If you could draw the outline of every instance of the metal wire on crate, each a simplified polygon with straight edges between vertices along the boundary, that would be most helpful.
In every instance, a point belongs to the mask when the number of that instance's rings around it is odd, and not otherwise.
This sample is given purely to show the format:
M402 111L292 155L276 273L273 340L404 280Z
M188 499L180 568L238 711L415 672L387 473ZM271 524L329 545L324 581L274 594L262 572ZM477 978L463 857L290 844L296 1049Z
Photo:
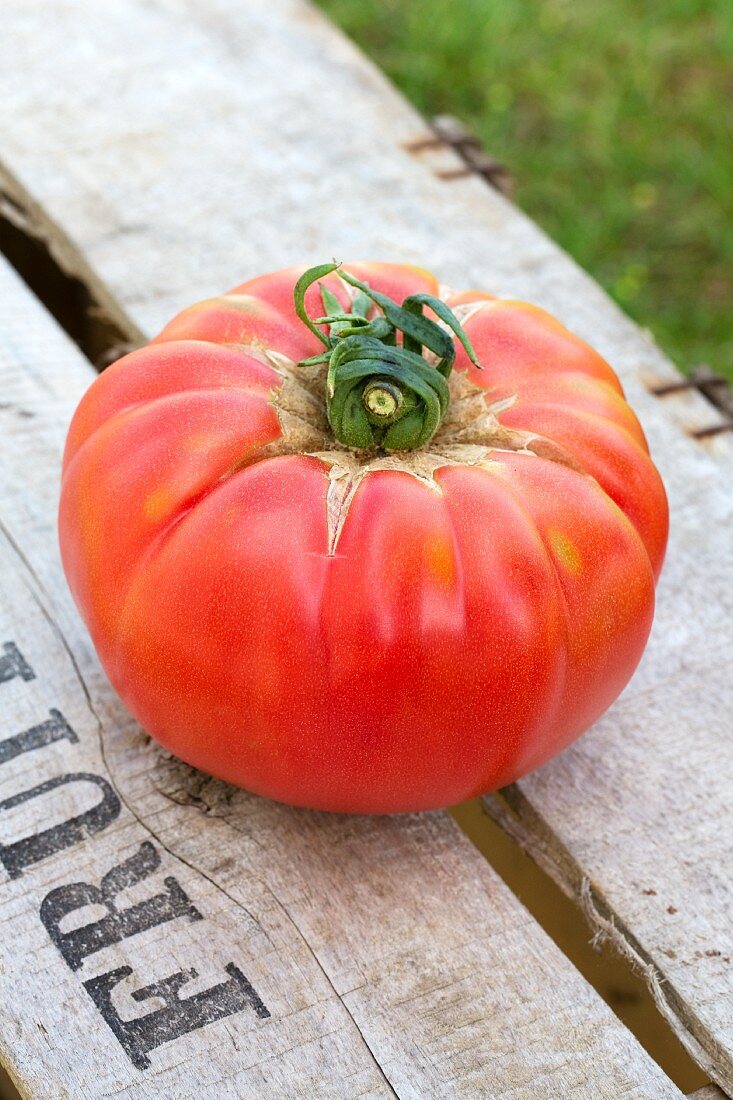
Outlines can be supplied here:
M453 150L463 162L463 166L438 170L435 176L446 181L464 178L471 175L478 175L497 191L509 198L513 198L514 184L512 175L509 169L484 149L479 139L468 131L458 119L450 115L434 116L430 124L432 132L410 141L406 146L409 151L416 154L441 147L447 147Z
M691 390L698 390L708 401L725 414L725 419L716 424L694 430L690 433L697 439L708 438L733 429L733 392L727 379L715 373L708 366L699 366L692 371L690 377L671 382L662 383L653 387L652 392L657 396L661 397Z

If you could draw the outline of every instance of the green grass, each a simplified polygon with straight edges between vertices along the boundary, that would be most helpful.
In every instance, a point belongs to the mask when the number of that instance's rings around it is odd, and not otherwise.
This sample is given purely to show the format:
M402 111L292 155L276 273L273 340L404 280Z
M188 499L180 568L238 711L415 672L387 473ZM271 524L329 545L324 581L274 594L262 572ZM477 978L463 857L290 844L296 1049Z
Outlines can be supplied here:
M648 329L683 370L704 362L733 379L733 8L732 0L320 0L321 6L374 59L426 116L444 112L457 115L516 176L516 202L611 293L627 312Z

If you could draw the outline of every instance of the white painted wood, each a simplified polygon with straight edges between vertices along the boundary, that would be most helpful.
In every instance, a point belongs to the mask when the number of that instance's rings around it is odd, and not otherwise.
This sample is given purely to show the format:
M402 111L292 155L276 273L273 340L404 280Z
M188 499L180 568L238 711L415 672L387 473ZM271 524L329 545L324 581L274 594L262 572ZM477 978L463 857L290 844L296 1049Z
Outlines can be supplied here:
M14 880L0 871L0 1056L28 1097L261 1097L556 1097L675 1097L681 1095L556 948L444 813L390 818L346 817L295 811L216 782L159 752L126 714L102 675L65 587L54 537L58 466L67 419L93 372L4 262L0 267L0 431L4 464L0 495L0 642L12 640L35 675L1 682L0 846L82 812L98 798L98 788L87 782L3 810L5 800L66 772L86 772L111 781L122 802L119 815L106 829L31 865ZM76 882L94 883L147 842L159 856L159 870L121 895L119 909L162 891L167 878L175 877L203 919L180 916L87 955L75 971L65 963L38 915L48 891ZM234 963L249 980L271 1015L261 1019L250 1006L150 1050L148 1067L133 1066L82 984L123 965L134 971L119 987L113 1007L126 1020L150 1008L131 999L134 990L192 966L199 972L182 997L227 980L226 965ZM45 720L53 707L61 711L77 737L10 757L4 740ZM104 906L91 906L70 915L61 932L104 917Z
M730 792L730 671L725 662L730 646L730 438L722 435L694 444L685 433L720 419L698 395L651 397L647 386L675 374L650 341L520 213L476 179L441 181L436 170L456 164L453 153L410 154L405 148L425 126L346 41L300 0L207 0L123 0L108 3L5 0L6 57L0 68L0 89L5 107L3 153L11 170L66 232L127 312L130 330L153 332L183 305L267 269L302 261L359 256L422 262L455 286L475 285L539 302L596 345L620 372L671 491L673 535L652 645L625 697L583 742L489 807L570 891L583 898L593 926L636 957L677 1034L716 1080L732 1085L731 988L727 941L731 929ZM200 797L217 808L202 816L205 828L229 859L231 829L245 830L235 847L258 851L260 825L271 810L249 811L209 784ZM125 739L110 738L109 761L129 786L138 812L173 821L147 777L127 774ZM352 988L348 961L322 931L306 884L296 896L345 989ZM174 764L156 763L154 784L186 803L193 795ZM412 917L372 898L390 950ZM189 834L190 805L169 829L186 858L201 859L199 832ZM277 835L309 867L310 847L279 812L267 835ZM373 937L361 943L374 976L380 948ZM485 928L477 894L461 905ZM372 822L344 826L369 838ZM62 259L72 271L80 261L67 248ZM359 879L353 889L361 905L365 888ZM365 992L356 988L350 1000L362 1004ZM391 1042L408 1042L394 1027Z

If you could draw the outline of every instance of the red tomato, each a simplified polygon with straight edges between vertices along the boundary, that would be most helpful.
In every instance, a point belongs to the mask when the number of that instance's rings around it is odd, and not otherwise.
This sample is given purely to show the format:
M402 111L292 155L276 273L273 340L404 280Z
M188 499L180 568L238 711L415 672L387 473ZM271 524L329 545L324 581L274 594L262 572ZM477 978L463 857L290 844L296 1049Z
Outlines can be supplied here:
M449 297L484 369L474 368L461 346L449 382L452 399L437 434L420 450L397 454L354 452L334 439L324 412L325 364L298 365L324 347L295 314L292 288L300 273L290 270L259 278L184 311L150 344L109 367L86 393L71 423L64 460L59 536L66 575L108 676L128 707L151 735L196 768L274 799L320 809L357 812L411 811L453 804L511 782L565 748L610 705L630 678L642 654L652 620L655 584L665 549L668 518L664 489L615 373L597 353L537 307L476 292ZM414 292L439 293L434 276L416 267L347 263L345 270L399 301ZM323 280L345 309L351 300L347 285L334 273ZM323 311L316 284L305 297L312 317Z

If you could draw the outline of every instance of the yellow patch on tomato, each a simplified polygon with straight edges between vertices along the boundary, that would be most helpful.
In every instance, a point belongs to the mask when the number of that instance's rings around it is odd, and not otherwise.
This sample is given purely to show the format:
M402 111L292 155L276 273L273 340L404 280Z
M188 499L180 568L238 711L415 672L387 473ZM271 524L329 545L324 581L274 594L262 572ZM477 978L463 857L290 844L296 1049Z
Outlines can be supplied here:
M191 432L182 439L182 445L188 453L196 454L209 451L218 441L216 434L213 431L203 431Z
M443 535L436 535L426 541L425 548L425 558L426 564L438 582L446 587L454 584L456 572L454 552L451 541Z
M144 514L147 519L154 522L166 516L170 510L173 503L173 499L169 490L164 487L159 487L149 494L145 500L144 505Z
M567 534L558 530L550 530L546 536L555 561L569 572L575 574L579 572L582 566L581 556L577 548Z

